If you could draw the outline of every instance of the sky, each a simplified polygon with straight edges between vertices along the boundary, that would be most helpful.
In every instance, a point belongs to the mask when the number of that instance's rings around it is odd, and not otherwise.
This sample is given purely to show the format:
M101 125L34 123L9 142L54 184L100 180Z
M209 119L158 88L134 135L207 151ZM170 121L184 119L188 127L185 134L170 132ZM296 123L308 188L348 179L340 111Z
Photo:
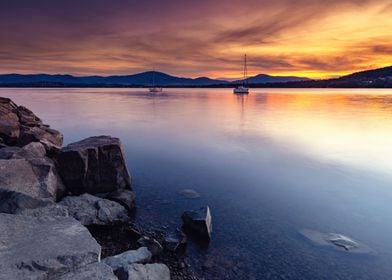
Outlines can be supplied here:
M364 70L392 65L392 0L386 0L234 0L79 0L0 0L0 73L39 73L85 75L123 75L154 69L178 76L191 77L207 76L213 78L236 78L241 76L244 53L248 56L249 74L293 75L314 78L329 78Z

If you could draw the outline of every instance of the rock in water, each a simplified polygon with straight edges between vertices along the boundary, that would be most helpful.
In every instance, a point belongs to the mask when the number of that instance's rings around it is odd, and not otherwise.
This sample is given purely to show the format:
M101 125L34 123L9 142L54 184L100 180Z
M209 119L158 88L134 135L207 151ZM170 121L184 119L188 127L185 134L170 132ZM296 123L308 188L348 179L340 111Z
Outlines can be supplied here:
M17 209L41 207L54 202L64 194L64 187L60 179L57 174L54 164L49 158L37 158L29 161L22 159L18 159L0 160L0 212L7 213L14 213Z
M73 218L59 217L46 217L36 218L18 215L0 214L0 280L19 279L57 279L62 275L83 266L99 261L101 252L101 248L91 235L86 228Z
M135 201L136 197L135 193L129 190L118 190L111 193L101 194L96 194L99 196L116 202L120 204L126 208L130 212L134 210L136 206L136 202Z
M60 277L59 280L117 280L119 279L115 276L113 271L111 267L102 262L96 262L98 263L93 263L86 266L80 268L75 271L66 274Z
M169 251L174 252L178 250L185 249L187 244L187 238L185 234L181 232L175 232L177 233L173 233L166 236L164 242L165 240L164 246L165 244L165 249Z
M186 198L194 199L199 198L201 197L199 193L196 191L192 189L182 189L184 190L180 190L179 193Z
M119 280L170 280L170 270L165 264L148 264L144 265L140 264L134 264L123 267L117 270L116 274Z
M111 225L121 223L125 223L129 222L128 212L123 206L116 202L101 198L88 194L84 194L79 196L66 196L63 200L59 202L59 205L65 206L67 208L70 215L71 216L78 220L84 225Z
M124 158L121 144L119 139L107 136L99 136L97 137L91 137L75 143L70 144L61 150L57 157L60 173L69 191L74 194L88 193L92 194L113 192L119 189L131 189L131 180Z
M115 272L118 269L134 263L145 263L149 262L152 256L151 252L145 247L141 247L140 249L127 251L118 255L114 256L108 257L102 260L103 262L112 267Z
M137 240L138 245L143 247L147 247L148 249L152 254L154 256L160 255L162 253L163 249L162 245L156 240L152 238L145 236L143 236Z
M207 240L211 239L212 225L210 209L207 205L206 207L203 207L196 211L185 211L182 216L182 219L184 224L184 228L187 229L196 234L200 237Z

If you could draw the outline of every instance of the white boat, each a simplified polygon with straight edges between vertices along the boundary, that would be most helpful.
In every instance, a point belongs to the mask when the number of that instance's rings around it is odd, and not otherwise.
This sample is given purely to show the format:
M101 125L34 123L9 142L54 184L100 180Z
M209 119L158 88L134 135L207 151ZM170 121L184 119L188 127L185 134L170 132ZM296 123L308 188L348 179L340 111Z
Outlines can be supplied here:
M243 76L242 85L238 86L237 87L233 89L234 94L249 94L248 82L247 69L247 57L245 53L244 61L244 65Z
M152 93L159 93L163 92L163 88L161 87L159 87L155 86L155 68L152 73L152 85L149 89L149 92Z

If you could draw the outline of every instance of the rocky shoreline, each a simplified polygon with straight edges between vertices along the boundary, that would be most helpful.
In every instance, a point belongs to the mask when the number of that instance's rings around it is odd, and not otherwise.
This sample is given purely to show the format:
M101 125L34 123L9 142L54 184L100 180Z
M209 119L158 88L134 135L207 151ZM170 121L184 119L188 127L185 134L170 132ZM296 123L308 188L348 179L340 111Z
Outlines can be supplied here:
M143 225L134 224L136 204L136 196L132 189L130 173L127 168L121 143L118 138L107 136L94 136L63 147L63 135L58 131L49 127L29 109L17 105L10 99L0 97L0 279L163 279L198 279L185 256L188 233L208 241L211 237L211 213L208 206L195 211L185 211L182 217L184 225L182 229L177 229L168 235L159 231L148 231L143 229Z

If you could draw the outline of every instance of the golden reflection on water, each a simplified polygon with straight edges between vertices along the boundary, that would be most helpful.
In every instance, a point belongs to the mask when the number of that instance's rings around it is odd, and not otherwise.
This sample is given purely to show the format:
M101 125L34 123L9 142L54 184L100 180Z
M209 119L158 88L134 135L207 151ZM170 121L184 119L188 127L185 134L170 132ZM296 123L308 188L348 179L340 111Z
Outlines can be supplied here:
M242 120L242 124L252 133L257 133L261 135L267 135L271 138L282 143L323 160L348 164L361 168L369 168L385 172L392 172L392 96L390 91L370 90L368 92L351 90L334 90L322 93L318 90L297 90L293 91L281 90L266 90L264 94L253 94L241 97L230 97L237 100L238 111Z

